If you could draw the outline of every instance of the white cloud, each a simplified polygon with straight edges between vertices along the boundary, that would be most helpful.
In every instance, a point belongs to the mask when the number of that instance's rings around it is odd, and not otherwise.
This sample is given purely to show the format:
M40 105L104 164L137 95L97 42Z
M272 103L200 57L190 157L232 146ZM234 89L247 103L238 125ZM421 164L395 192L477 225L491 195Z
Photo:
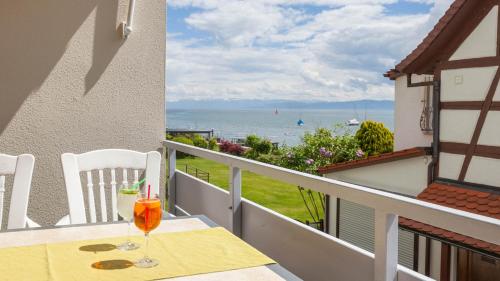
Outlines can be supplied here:
M192 6L202 8L186 18L186 23L192 28L206 32L216 38L215 43L181 40L179 36L169 34L167 46L167 96L168 100L189 99L212 99L216 98L239 99L257 98L262 99L307 99L324 100L393 99L393 84L382 77L382 72L391 67L414 47L428 30L424 30L445 8L447 0L438 0L430 14L400 15L387 15L384 4L396 2L391 0L318 0L314 1L256 0L252 1L220 0L173 0L168 3L173 7ZM325 5L331 6L316 14L311 14L294 4Z

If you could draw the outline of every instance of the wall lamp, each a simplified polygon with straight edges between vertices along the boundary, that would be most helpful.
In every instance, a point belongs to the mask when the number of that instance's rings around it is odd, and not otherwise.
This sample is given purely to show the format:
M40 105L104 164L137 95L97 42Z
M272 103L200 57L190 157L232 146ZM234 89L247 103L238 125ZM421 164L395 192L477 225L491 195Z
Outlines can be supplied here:
M129 4L128 17L126 22L122 22L120 25L121 32L122 34L122 38L126 39L131 33L133 29L132 28L134 16L135 2L135 0L130 0Z

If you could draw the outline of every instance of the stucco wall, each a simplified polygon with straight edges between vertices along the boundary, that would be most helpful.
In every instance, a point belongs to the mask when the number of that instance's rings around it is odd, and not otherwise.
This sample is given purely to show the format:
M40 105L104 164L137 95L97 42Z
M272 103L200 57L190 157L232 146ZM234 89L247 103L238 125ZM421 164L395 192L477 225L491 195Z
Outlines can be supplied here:
M421 191L427 187L427 182L428 166L431 161L431 156L422 156L386 163L346 170L327 174L325 177L356 184L363 186L371 187L391 192L413 196L418 195Z
M468 59L473 58L493 56L496 56L497 28L498 6L494 6L488 14L468 37L455 52L450 58L450 60Z
M430 146L432 141L432 134L427 134L423 133L420 127L420 120L424 104L423 102L425 87L408 88L407 83L406 76L403 76L396 79L395 84L395 116L394 120L395 126L395 150L400 150L415 147L423 147ZM414 76L413 81L416 82L420 82L424 80L424 76ZM432 105L432 88L431 90L431 107Z
M126 20L129 0L49 0L37 1L19 0L13 1L1 0L0 5L0 89L0 152L10 154L30 153L35 155L36 161L28 214L34 220L45 225L54 223L68 212L60 159L61 153L68 152L80 153L91 150L106 148L123 148L144 151L157 150L164 135L165 63L166 1L136 1L134 31L127 40L123 40L117 31L119 23Z

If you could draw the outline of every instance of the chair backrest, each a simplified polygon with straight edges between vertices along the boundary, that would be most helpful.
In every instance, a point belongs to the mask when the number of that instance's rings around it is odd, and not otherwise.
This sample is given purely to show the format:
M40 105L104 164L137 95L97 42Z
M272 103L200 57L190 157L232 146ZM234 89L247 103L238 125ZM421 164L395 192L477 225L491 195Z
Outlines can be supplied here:
M110 169L110 178L112 217L113 221L118 220L117 205L117 169L121 170L121 184L128 187L128 169L133 170L133 183L139 182L139 170L145 170L145 186L151 185L152 192L159 194L159 186L161 154L156 151L145 153L127 150L117 149L106 149L93 151L81 154L64 153L61 157L69 206L70 224L77 224L87 223L85 203L82 184L80 174L82 172L86 173L87 189L87 201L89 208L90 222L97 222L96 209L96 203L94 199L94 188L92 176L92 171L98 170L99 183L99 190L101 221L106 222L108 214L106 204L106 186L104 174L104 169Z
M33 171L35 159L33 155L28 154L24 154L17 156L13 156L4 154L0 154L0 230L2 225L6 176L13 175L13 181L11 197L9 208L7 225L7 229L23 228L26 227L27 219L27 211Z

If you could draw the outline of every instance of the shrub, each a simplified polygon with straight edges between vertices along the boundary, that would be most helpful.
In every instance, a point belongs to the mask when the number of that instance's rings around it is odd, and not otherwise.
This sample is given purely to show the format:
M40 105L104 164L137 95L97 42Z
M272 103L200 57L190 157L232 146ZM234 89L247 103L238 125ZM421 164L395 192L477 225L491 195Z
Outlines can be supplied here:
M262 139L264 140L260 140L254 147L251 148L255 149L256 153L260 155L261 154L269 154L272 150L273 146L271 141L266 139Z
M172 140L173 138L174 137L170 134L166 134L166 140Z
M184 136L177 136L173 138L172 141L182 143L188 145L194 145L192 140Z
M366 156L376 155L393 151L394 139L393 133L381 123L373 121L364 121L361 125L355 136L358 142L361 149Z
M266 163L276 165L276 164L279 160L280 155L266 154L262 154L257 157L256 158L255 160Z
M192 140L184 136L177 136L173 138L172 141L185 144L188 145L194 145ZM185 158L191 155L181 152L177 152L177 158Z
M228 153L234 155L241 156L244 152L244 150L242 146L241 145L232 143L226 140L222 140L219 146L220 151L226 153Z
M211 138L208 143L208 148L211 150L216 150L217 146L218 148L217 144L217 140L215 138Z
M294 147L282 147L280 150L281 156L276 165L300 171L312 173L317 173L317 168L330 164L352 160L357 158L356 153L358 149L357 141L350 131L344 126L338 125L334 131L323 128L319 128L313 133L306 133L302 139L302 143Z
M209 143L208 142L207 140L200 135L196 134L192 137L192 139L194 146L202 148L208 148Z
M245 140L245 141L244 145L251 148L255 148L261 141L261 139L256 135L248 135Z

